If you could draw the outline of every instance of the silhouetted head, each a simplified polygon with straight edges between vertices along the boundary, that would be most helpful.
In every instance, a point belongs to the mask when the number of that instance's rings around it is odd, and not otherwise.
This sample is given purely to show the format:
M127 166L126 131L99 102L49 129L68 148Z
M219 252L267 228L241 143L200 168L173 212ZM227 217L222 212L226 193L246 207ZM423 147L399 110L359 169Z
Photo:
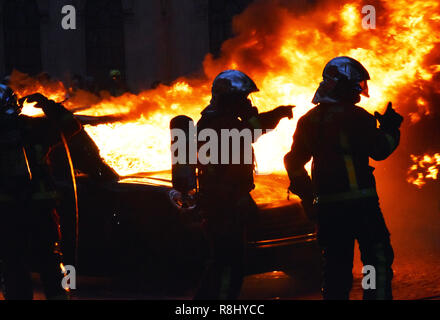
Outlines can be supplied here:
M358 103L360 100L360 94L369 97L367 81L371 79L368 72L359 61L349 57L342 56L332 59L325 67L323 73L323 79L312 101L314 104L325 103Z
M211 104L217 108L227 112L236 113L242 108L252 107L248 98L249 94L260 91L259 90L254 81L248 76L242 72L237 70L226 70L218 75L213 82L212 89L212 97Z

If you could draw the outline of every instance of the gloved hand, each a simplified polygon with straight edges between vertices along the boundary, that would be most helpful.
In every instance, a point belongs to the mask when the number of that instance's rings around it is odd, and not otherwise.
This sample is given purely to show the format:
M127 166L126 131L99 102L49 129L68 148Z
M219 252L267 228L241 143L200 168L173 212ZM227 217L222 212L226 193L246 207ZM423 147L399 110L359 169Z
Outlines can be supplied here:
M297 107L295 106L290 105L288 106L280 106L273 110L279 117L279 119L285 118L292 119L293 117L293 108Z
M289 176L290 182L289 188L288 188L290 192L297 195L303 200L307 199L313 201L314 198L313 191L312 181L306 170L304 168L303 173L294 175L295 176Z
M386 131L390 131L397 130L399 129L404 119L403 117L394 110L392 106L392 102L389 102L388 106L385 113L383 115L379 114L381 113L375 112L375 118L379 121L380 125L380 129L382 129Z
M36 102L35 106L33 107L37 108L41 108L46 107L50 100L43 95L39 93L36 93L29 95L20 99L19 102L21 106L25 101L32 103Z
M304 170L304 174L291 177L291 183L289 187L289 191L298 196L301 200L302 205L304 209L304 211L307 216L311 221L316 222L317 217L316 210L314 203L314 196L313 191L312 182L308 173Z

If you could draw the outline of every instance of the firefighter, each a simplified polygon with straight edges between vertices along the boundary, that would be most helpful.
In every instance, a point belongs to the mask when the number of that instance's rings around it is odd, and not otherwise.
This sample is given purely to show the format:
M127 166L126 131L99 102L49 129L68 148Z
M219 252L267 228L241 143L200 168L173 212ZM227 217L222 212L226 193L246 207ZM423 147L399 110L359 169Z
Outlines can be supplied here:
M232 152L229 152L229 161L220 164L210 163L202 165L200 159L200 147L198 172L199 182L199 198L202 214L204 218L204 229L210 244L211 252L211 257L197 293L194 299L237 299L240 293L244 273L245 231L247 223L256 217L257 207L249 192L255 188L253 175L254 171L254 156L252 146L252 141L241 141L240 150L240 161L236 164L231 164ZM266 113L259 113L248 98L249 94L259 91L254 81L242 72L235 70L227 70L218 75L212 85L212 99L210 105L202 111L202 116L197 125L197 129L200 134L203 129L210 129L216 132L220 140L221 132L225 129L229 130L236 129L240 131L246 129L252 133L256 129L260 129L262 133L269 129L274 129L282 118L293 118L292 106L283 106ZM244 161L246 149L251 151L251 161ZM219 152L218 159L222 158L220 151L224 149L219 145ZM258 139L255 135L252 140Z
M389 233L380 208L373 172L374 168L369 165L369 158L379 161L384 160L397 149L400 139L400 128L403 118L395 112L390 102L384 116L376 112L374 116L355 104L360 103L361 95L369 97L367 82L370 78L369 73L358 61L349 57L336 57L326 65L323 74L323 79L312 101L317 106L300 119L297 126L291 151L286 155L284 161L291 183L289 190L301 198L304 209L311 219L317 223L318 231L318 240L322 248L324 265L322 294L324 299L348 299L352 284L352 274L354 247L354 241L358 240L363 264L374 267L376 289L364 288L364 299L392 299L392 290L391 285L393 274L392 265L394 256ZM313 157L312 178L308 174L304 167ZM376 127L378 119L380 126Z
M41 108L47 117L41 118L31 118L20 114L23 101L17 102L16 94L8 87L0 84L0 146L1 150L0 165L0 258L3 262L4 295L6 299L17 300L33 299L33 290L30 274L31 268L35 267L40 274L47 299L62 299L67 297L61 286L62 274L61 270L62 256L60 249L60 230L56 210L57 194L50 177L47 156L51 148L62 142L61 133L67 140L81 129L79 122L74 119L73 115L62 106L37 93L27 97L27 101L35 104L35 108Z

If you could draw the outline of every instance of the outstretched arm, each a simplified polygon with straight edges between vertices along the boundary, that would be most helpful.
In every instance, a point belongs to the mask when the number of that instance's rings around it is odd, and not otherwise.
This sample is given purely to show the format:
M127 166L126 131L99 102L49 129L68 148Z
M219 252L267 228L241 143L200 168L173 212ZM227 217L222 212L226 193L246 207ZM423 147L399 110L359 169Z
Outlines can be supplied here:
M60 133L64 134L65 138L68 139L82 130L82 126L72 113L66 109L63 105L48 99L41 94L37 93L21 99L21 103L26 100L30 103L36 103L34 107L42 109L46 116L49 122L48 127L44 129L46 132L44 138L51 146L60 142Z
M293 119L293 110L294 106L281 106L271 111L262 113L258 113L258 109L254 107L249 109L244 112L240 116L245 123L247 123L247 126L252 129L262 129L265 134L267 130L275 129L279 122L284 118Z

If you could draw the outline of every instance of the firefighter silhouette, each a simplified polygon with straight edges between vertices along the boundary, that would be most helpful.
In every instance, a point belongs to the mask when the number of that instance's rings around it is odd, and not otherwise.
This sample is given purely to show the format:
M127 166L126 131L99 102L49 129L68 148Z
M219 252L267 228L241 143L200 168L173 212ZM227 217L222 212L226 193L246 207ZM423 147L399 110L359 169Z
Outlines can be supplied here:
M58 196L50 177L47 156L51 148L62 141L62 134L67 139L80 131L81 125L74 119L73 115L61 105L49 100L39 93L27 97L27 101L44 111L46 118L31 118L20 114L22 102L18 103L14 93L8 86L0 85L0 147L2 151L0 157L0 258L3 263L4 294L6 299L25 300L34 298L30 273L33 266L40 274L46 297L50 299L66 298L66 294L61 286L62 275L61 271L62 255L60 249L60 231L57 213L55 209Z
M374 266L376 273L376 289L364 290L364 299L392 299L392 290L391 285L393 274L392 265L394 256L389 233L380 208L373 172L374 168L369 165L369 158L379 161L388 158L398 146L400 139L400 128L403 118L395 112L390 102L384 115L376 114L372 115L362 108L356 105L360 100L360 94L369 97L367 82L370 78L366 69L357 61L348 57L337 57L330 61L324 69L323 79L312 102L318 105L300 119L297 126L291 151L285 157L285 164L291 183L289 189L300 197L304 208L309 217L318 224L318 239L321 246L324 261L322 294L324 299L348 299L352 284L352 276L354 241L358 240L363 264ZM304 167L313 158L312 177L311 179ZM376 127L378 119L380 126Z
M198 173L199 183L199 201L204 221L204 229L211 247L211 257L197 293L194 299L235 299L239 297L244 274L244 257L246 242L245 236L246 224L257 215L257 206L249 193L255 188L253 176L254 170L254 161L245 161L245 150L251 150L253 158L252 142L241 141L240 150L240 162L232 165L233 150L229 152L229 160L227 164L223 162L218 164L210 163L202 165L199 157ZM252 132L256 129L266 130L275 128L281 119L286 117L293 118L292 106L285 106L279 107L269 112L259 113L257 108L253 107L248 97L252 92L258 92L256 84L245 74L236 70L228 70L219 74L213 83L211 104L202 112L202 116L197 125L198 133L205 129L213 129L218 135L220 144L218 148L219 152L218 159L222 159L221 132L224 129L230 130L235 129L239 130L248 129Z

